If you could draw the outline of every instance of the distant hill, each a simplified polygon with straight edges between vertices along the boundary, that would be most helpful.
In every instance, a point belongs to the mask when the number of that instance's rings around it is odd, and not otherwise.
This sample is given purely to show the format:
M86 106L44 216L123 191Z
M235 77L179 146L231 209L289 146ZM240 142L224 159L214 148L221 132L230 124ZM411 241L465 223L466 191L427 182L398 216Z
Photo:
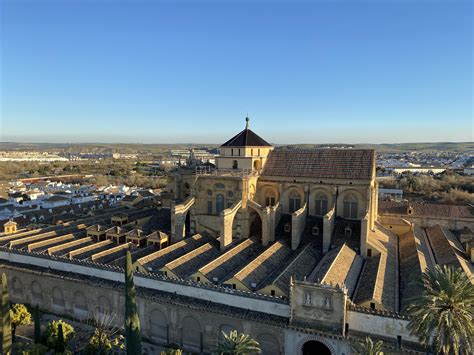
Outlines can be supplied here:
M217 144L196 144L188 143L166 144L133 144L125 143L121 144L115 143L91 143L79 144L57 143L30 143L0 142L0 151L21 151L25 150L44 151L61 151L73 153L88 152L104 153L109 152L153 154L159 154L172 149L188 149L192 148L201 149L205 148L212 149L220 146ZM336 147L357 148L367 148L374 149L379 152L433 151L440 151L461 152L474 151L474 142L462 142L458 143L446 142L438 142L436 143L411 143L389 144L303 144L296 144L276 145L280 147L309 148Z
M310 148L325 147L340 147L351 148L370 149L374 149L378 152L384 153L385 152L395 152L418 151L436 151L463 152L474 151L474 142L437 142L435 143L408 143L386 144L306 144L282 145L286 147Z

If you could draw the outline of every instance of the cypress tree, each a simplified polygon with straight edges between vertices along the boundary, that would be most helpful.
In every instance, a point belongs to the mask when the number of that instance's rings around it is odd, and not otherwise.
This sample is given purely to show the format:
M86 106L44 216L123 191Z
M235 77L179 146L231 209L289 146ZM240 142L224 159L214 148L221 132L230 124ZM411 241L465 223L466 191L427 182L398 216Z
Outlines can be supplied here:
M136 291L133 279L133 272L132 261L130 251L127 251L125 274L125 334L127 355L141 355L142 353L140 331L140 322L138 313L138 309L136 301Z
M34 319L34 343L38 344L39 343L41 342L41 332L40 315L39 308L37 304L34 309L33 317Z
M65 342L62 324L60 322L58 325L58 336L56 348L56 352L59 353L63 353L65 350Z
M10 317L10 307L9 296L7 286L7 278L5 272L2 275L2 302L1 306L2 328L2 346L3 354L7 355L11 355L12 343L11 320Z

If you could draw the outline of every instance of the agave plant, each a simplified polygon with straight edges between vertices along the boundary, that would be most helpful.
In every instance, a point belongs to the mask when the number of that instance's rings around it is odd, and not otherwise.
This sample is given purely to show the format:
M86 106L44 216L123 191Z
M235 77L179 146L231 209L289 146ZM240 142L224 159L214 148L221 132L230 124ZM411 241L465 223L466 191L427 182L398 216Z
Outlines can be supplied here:
M420 281L424 287L421 295L414 298L406 310L411 317L408 327L412 335L416 335L425 346L433 346L434 352L448 354L472 354L474 347L474 287L465 272L461 269L446 265L442 267L438 265L424 273Z
M260 353L261 351L259 343L248 335L242 333L238 334L238 333L235 329L228 334L222 331L223 339L217 342L215 352L219 355L246 355L251 354Z

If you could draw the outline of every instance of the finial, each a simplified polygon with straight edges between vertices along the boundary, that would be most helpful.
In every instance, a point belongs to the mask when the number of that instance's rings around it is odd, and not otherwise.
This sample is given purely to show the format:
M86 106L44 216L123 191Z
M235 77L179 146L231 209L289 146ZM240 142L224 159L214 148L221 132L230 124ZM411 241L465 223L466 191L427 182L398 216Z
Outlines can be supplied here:
M249 119L248 112L245 121L246 119L246 129L249 129Z

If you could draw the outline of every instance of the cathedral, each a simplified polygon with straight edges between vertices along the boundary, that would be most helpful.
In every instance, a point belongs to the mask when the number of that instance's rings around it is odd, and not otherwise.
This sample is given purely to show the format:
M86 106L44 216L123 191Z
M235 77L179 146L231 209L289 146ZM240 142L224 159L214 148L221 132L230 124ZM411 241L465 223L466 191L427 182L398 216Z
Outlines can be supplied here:
M297 250L309 242L319 245L323 254L345 243L361 256L365 257L377 254L377 248L370 238L370 231L374 231L377 218L377 184L375 178L375 150L349 149L276 149L249 128L249 119L247 116L245 129L222 145L214 168L194 166L180 170L170 175L168 187L172 216L171 237L174 242L194 233L207 234L219 240L221 252L236 242L248 238L256 239L263 247L275 242L281 237L287 241L291 250Z
M375 151L362 149L293 149L274 146L252 131L247 117L244 130L222 144L215 164L204 164L195 159L169 173L166 191L155 202L134 197L124 199L120 205L99 209L64 223L21 226L9 222L0 236L0 269L8 275L12 301L39 306L43 311L80 320L112 312L121 325L124 309L123 269L125 254L130 251L134 267L142 335L151 343L166 347L177 346L190 353L209 354L223 333L234 329L252 336L258 341L264 355L353 354L355 345L369 336L376 340L383 340L385 352L422 354L425 350L407 328L408 320L403 311L411 297L423 291L412 281L437 264L458 266L474 281L474 207L379 200L375 169Z

